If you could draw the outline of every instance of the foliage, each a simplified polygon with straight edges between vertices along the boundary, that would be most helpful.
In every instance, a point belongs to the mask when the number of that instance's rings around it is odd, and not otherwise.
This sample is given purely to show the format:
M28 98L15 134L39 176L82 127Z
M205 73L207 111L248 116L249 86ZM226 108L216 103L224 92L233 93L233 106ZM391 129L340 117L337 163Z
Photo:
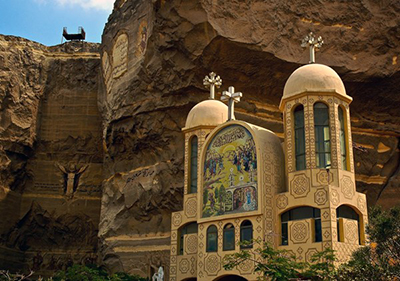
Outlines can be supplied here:
M334 263L335 259L333 251L329 249L320 252L316 252L311 259L311 263L303 262L297 262L295 256L286 250L275 249L267 243L263 243L263 247L252 250L245 250L226 256L224 260L224 267L226 270L230 270L238 266L242 263L248 261L254 262L255 266L255 272L261 272L264 278L267 278L271 280L282 281L286 280L307 278L307 280L331 280L335 273ZM254 242L261 245L261 241L254 241ZM241 244L247 244L250 242L245 242Z
M338 280L396 280L400 280L400 206L385 211L378 207L374 207L369 210L369 223L366 230L370 240L370 245L361 248L354 252L350 260L338 269Z
M59 271L51 278L47 279L47 281L145 281L149 279L139 277L136 275L130 275L126 273L120 272L110 275L103 269L95 266L74 265L63 271ZM0 270L0 281L12 281L31 280L30 277L35 273L31 271L28 275L18 274L12 274L7 271ZM46 280L40 277L39 276L39 280Z
M143 281L148 280L135 275L130 275L126 273L116 273L112 275L108 275L108 274L105 270L95 266L74 265L70 267L65 271L61 271L57 272L53 278L54 281L72 280L75 281Z
M25 280L29 280L29 277L32 276L33 272L28 273L30 274L25 275L17 273L18 274L13 274L8 271L4 270L0 270L0 281L16 281Z

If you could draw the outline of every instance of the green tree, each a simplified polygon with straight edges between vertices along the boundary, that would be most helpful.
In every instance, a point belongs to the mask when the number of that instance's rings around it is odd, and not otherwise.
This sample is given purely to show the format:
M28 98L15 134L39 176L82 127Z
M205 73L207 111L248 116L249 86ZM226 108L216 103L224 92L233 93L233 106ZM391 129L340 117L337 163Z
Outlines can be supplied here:
M334 265L335 257L333 251L329 249L315 253L312 257L312 263L300 262L296 261L296 256L285 250L275 249L267 243L263 243L263 246L252 250L245 250L229 255L224 258L224 267L226 270L230 270L238 266L242 263L249 260L255 263L255 272L261 272L264 278L268 278L268 280L284 281L294 279L298 280L304 278L308 280L331 280L335 275L335 269ZM253 243L253 244L261 244L261 241L254 241L252 242L245 242L241 244Z
M389 210L385 211L380 207L375 206L369 210L369 223L366 229L371 244L361 248L354 252L350 260L339 268L337 279L342 280L400 280L400 205Z
M148 280L135 275L130 275L126 273L117 273L110 275L103 269L96 266L73 265L64 271L58 271L53 278L54 281L70 281L68 280L75 281L143 281Z

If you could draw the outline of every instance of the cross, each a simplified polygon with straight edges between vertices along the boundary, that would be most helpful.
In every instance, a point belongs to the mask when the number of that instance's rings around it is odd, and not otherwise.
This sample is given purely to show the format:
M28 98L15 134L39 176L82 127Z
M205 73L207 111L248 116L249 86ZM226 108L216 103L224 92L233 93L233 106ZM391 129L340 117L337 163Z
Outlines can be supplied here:
M233 86L228 87L228 91L223 91L221 98L222 101L228 101L228 121L233 120L235 119L234 114L234 104L236 101L236 103L240 102L240 98L242 97L242 93L240 92L236 92L235 94L235 90Z
M315 50L317 47L317 49L321 47L324 42L322 39L322 37L320 35L316 40L313 33L311 31L302 41L301 47L305 47L303 48L309 47L310 53L310 59L309 63L315 63Z
M207 89L209 86L210 90L210 99L215 99L215 85L218 89L222 84L222 79L213 72L211 72L208 77L207 74L203 80L203 84Z

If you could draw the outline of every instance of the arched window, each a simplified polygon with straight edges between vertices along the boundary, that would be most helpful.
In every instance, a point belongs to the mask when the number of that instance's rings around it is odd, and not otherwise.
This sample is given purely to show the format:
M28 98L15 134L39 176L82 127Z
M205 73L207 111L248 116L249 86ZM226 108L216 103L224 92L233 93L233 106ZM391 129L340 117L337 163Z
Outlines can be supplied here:
M218 246L217 241L218 243L218 232L216 226L212 225L208 227L207 232L207 239L206 243L207 243L206 251L209 252L217 252Z
M234 227L231 223L224 225L223 236L223 249L224 251L235 250L235 231Z
M303 105L300 105L295 108L294 113L294 119L295 141L295 146L296 166L296 170L304 170L306 167L306 163L305 156L306 158L305 149L305 137L304 116L304 109Z
M328 106L323 103L318 102L314 106L314 115L315 137L315 145L317 168L330 168L331 164L331 151L330 138L329 115L329 111Z
M196 222L191 222L181 227L178 231L179 238L178 245L179 249L178 253L179 255L183 255L184 253L184 237L187 233L188 234L198 233L198 226Z
M349 206L345 205L340 205L336 210L337 221L338 239L339 242L344 242L343 231L342 227L340 223L340 219L342 218L356 220L358 224L358 232L359 242L361 245L360 232L360 223L359 216L355 210Z
M240 241L241 243L245 241L251 242L251 241L253 238L253 230L252 223L248 220L246 220L242 222L240 228ZM248 248L252 248L253 247L252 244L244 245L241 244L240 247L242 249Z
M189 193L197 193L197 179L198 151L198 140L197 136L195 136L191 139L190 144L190 186L188 194Z
M339 120L340 126L340 133L339 139L340 143L341 155L342 166L344 170L348 170L347 157L347 156L346 135L345 130L347 124L346 124L343 110L341 106L339 106L338 109Z
M314 220L314 231L315 229L314 238L314 242L322 242L322 231L321 224L320 209L315 208L306 206L302 207L298 207L287 211L281 215L281 232L282 236L281 245L288 245L288 239L289 235L288 230L288 221L303 220L313 218Z

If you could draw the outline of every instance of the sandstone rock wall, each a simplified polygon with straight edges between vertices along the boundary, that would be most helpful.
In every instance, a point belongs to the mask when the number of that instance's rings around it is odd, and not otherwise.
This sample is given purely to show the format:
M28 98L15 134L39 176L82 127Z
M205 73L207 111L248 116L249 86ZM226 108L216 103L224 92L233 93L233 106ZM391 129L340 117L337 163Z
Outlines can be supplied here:
M236 117L270 129L283 138L282 118L278 106L286 79L297 67L308 62L308 52L299 46L302 38L311 31L324 37L325 44L317 56L317 61L333 67L343 79L349 95L354 98L351 108L354 143L364 147L366 152L355 150L355 158L358 190L367 194L369 205L378 203L388 206L398 202L400 114L397 108L400 100L396 89L400 81L398 58L400 5L399 1L358 1L354 2L332 1L186 0L158 1L116 0L114 9L104 30L101 48L103 87L99 101L103 118L106 151L104 163L105 181L99 234L103 261L111 270L123 270L144 275L151 274L152 268L161 264L168 266L170 212L182 209L183 165L183 136L181 132L187 114L194 105L208 96L202 85L202 78L212 70L222 76L224 89L231 85L245 94L237 109Z
M20 38L0 35L0 115L0 153L1 157L0 182L0 233L1 237L0 250L0 267L13 270L32 269L38 274L46 275L71 263L91 262L96 261L98 224L99 223L102 175L102 162L101 119L97 105L99 63L98 44L74 42L52 47L48 47Z

